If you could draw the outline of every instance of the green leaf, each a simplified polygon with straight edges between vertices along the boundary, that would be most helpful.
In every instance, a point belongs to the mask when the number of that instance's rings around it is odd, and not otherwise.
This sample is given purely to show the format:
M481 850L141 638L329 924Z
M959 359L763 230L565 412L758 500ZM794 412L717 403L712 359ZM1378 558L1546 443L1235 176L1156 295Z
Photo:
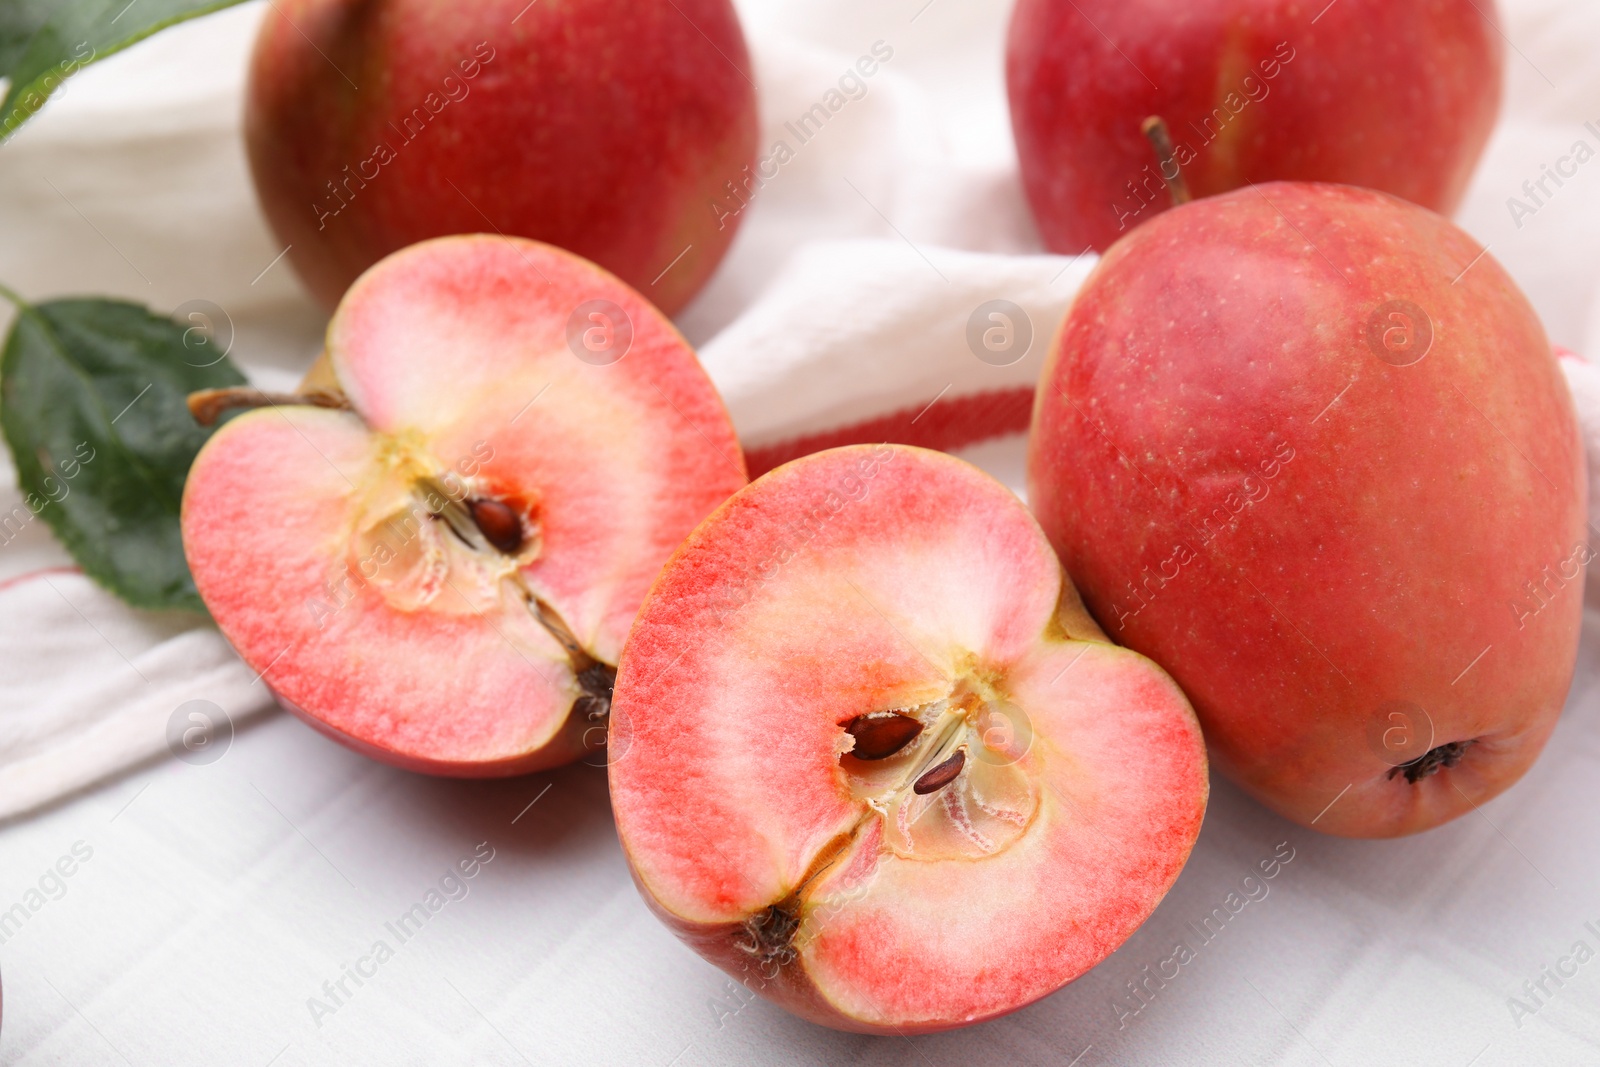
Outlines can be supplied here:
M174 23L234 5L238 0L0 0L0 76L9 79L9 89L0 105L0 141L33 115L65 78L95 60L102 59Z
M211 432L195 423L185 404L190 391L243 384L244 378L205 335L128 302L85 298L57 300L31 306L22 303L0 360L0 427L14 459L26 507L47 523L88 575L136 607L203 609L184 557L179 526L182 487L194 457ZM15 511L4 519L7 538L26 517Z

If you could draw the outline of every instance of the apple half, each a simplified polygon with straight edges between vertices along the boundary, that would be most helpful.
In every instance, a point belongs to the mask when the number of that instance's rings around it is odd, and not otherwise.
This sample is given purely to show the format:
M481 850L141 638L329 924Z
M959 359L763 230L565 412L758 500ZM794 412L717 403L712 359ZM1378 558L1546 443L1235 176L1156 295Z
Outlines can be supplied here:
M299 396L273 397L247 390L191 398L201 421L234 404L257 407L226 422L199 453L186 484L182 510L183 543L199 592L224 634L284 704L321 731L385 762L424 772L471 777L521 773L569 761L602 740L615 664L632 618L665 559L695 525L747 480L742 455L724 406L687 343L654 307L618 279L572 254L532 241L478 235L441 238L405 248L374 265L348 290L328 326L325 360Z
M801 1016L836 1028L875 1033L920 1033L974 1023L1023 1007L1083 973L1119 946L1152 911L1179 873L1201 826L1209 786L1201 734L1185 696L1155 663L1110 643L1086 613L1038 525L1012 492L966 462L924 449L884 445L837 448L790 462L750 484L698 527L663 570L632 628L615 683L609 782L620 838L644 898L680 937L735 978Z

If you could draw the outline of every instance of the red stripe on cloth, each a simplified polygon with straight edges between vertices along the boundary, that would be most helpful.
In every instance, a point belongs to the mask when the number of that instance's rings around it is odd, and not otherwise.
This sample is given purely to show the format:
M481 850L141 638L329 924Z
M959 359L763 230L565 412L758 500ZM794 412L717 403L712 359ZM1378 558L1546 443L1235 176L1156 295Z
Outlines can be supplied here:
M746 461L752 479L798 457L842 445L886 442L919 446L944 451L952 451L996 437L1028 430L1035 389L1023 386L933 401L837 429L825 431L747 450Z
M0 593L24 582L47 577L52 574L73 574L80 575L84 572L80 567L68 565L56 565L17 575L0 582Z

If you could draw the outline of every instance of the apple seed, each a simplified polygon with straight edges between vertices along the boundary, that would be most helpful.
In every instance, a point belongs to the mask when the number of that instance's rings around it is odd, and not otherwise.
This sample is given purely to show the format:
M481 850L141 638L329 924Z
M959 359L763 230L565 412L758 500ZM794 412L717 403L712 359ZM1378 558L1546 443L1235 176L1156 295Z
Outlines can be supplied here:
M856 740L850 754L861 760L873 761L885 759L901 751L923 731L925 725L915 718L897 712L868 714L858 716L845 725L845 730Z
M933 767L919 777L913 785L913 793L920 795L925 795L938 791L955 780L962 770L965 760L965 747L958 749L949 757Z
M504 554L513 555L521 548L524 542L522 523L515 510L503 502L487 498L473 498L465 502L474 522L490 544Z

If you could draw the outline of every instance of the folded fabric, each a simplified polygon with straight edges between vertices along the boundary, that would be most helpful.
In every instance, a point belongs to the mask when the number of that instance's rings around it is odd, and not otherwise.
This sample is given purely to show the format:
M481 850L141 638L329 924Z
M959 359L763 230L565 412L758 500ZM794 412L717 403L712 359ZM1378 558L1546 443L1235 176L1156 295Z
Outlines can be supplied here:
M1027 428L1034 386L1051 338L1094 257L1010 256L925 248L881 241L813 242L795 254L773 284L737 319L701 349L701 359L729 405L755 475L802 454L839 444L889 440L950 450Z
M39 571L0 586L0 806L0 818L27 811L168 750L169 733L183 752L198 744L226 743L221 736L185 737L186 730L226 728L223 723L240 722L272 705L272 696L208 623L194 616L135 612L73 569ZM195 721L188 718L195 700L220 710Z

